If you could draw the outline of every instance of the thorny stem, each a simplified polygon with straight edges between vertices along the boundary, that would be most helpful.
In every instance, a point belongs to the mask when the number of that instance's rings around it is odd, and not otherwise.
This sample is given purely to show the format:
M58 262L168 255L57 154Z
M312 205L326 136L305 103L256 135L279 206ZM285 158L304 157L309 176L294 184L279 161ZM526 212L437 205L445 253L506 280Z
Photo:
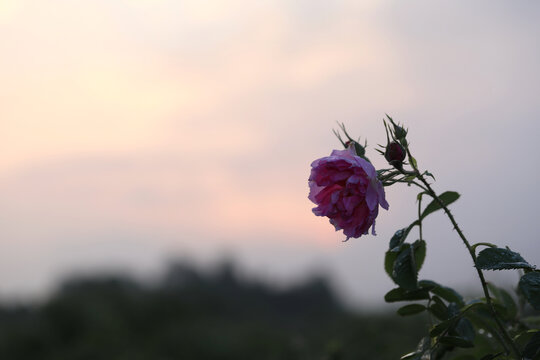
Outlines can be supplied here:
M511 338L501 322L496 312L490 295L487 286L483 272L477 265L477 259L474 250L465 236L448 208L436 194L430 185L415 166L413 166L414 172L416 176L424 185L428 193L441 207L444 210L459 236L469 252L474 264L481 282L486 301L490 309L494 319L504 339L510 346L517 359L521 359L521 355L519 350ZM503 341L502 343L507 353L509 352L507 345ZM408 148L407 153L409 157L412 157Z
M398 181L401 182L409 183L413 184L422 189L425 191L428 191L427 188L426 188L420 184L414 181Z
M423 240L423 229L422 225L421 208L421 197L419 197L418 200L418 220L419 232L419 236L420 240Z

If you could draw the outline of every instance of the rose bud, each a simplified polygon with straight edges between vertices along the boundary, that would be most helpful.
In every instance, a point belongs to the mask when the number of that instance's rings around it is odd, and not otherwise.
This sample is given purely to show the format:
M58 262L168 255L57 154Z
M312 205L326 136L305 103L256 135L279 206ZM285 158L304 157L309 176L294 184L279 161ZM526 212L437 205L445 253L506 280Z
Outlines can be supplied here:
M406 154L404 149L400 144L396 142L392 142L387 145L386 150L384 155L387 161L393 166L397 168L401 167L403 161L405 160Z
M394 128L394 131L393 131L395 138L399 140L403 143L405 140L407 134L407 130L400 126L396 124L392 118L387 114L386 115L387 117L389 121L390 121Z
M309 199L317 205L312 212L318 216L326 216L337 231L342 229L348 240L350 237L356 238L368 233L369 229L375 234L375 222L380 206L385 209L389 207L386 201L383 187L377 176L377 172L371 163L357 155L353 145L343 151L335 150L330 155L316 160L311 164L311 174L308 181L310 189Z

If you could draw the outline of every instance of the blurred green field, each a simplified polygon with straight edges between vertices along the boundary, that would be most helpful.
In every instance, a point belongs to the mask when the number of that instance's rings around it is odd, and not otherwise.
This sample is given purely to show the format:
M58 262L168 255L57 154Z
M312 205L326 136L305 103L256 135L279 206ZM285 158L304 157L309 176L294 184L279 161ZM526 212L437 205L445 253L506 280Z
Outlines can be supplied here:
M327 281L315 278L286 290L278 290L262 282L239 280L231 265L225 265L213 272L202 272L181 262L171 266L164 277L152 285L142 284L122 276L74 278L66 282L48 301L32 306L2 306L0 310L0 359L31 359L50 360L109 359L126 360L149 359L375 359L398 359L401 354L413 349L425 330L425 324L419 319L398 318L394 313L382 314L359 314L346 309L334 295Z

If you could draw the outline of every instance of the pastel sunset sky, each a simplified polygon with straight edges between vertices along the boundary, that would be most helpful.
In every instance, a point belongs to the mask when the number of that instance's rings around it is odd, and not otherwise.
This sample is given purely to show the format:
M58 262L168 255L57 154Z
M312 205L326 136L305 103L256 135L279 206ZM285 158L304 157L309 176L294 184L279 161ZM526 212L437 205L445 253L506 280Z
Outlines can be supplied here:
M378 168L386 165L373 148L386 140L382 120L386 112L409 128L411 145L421 167L435 174L437 191L455 190L463 194L453 211L472 242L486 241L509 246L532 263L540 264L540 248L538 236L540 108L540 3L496 1L362 1L276 0L272 1L152 0L33 1L0 0L0 298L18 298L46 294L61 279L72 272L125 271L147 278L159 273L167 261L180 258L208 267L224 257L235 259L245 277L262 277L278 284L290 284L314 272L327 272L351 304L374 304L393 286L383 271L383 257L392 233L414 220L416 192L402 185L386 189L391 211L381 211L377 223L378 235L342 242L344 235L335 232L327 220L312 215L307 184L311 161L341 146L331 132L337 121L346 123L350 133L368 140L368 155ZM428 258L420 276L463 288L474 286L474 270L463 246L441 213L427 222ZM517 274L497 275L505 281L517 281Z

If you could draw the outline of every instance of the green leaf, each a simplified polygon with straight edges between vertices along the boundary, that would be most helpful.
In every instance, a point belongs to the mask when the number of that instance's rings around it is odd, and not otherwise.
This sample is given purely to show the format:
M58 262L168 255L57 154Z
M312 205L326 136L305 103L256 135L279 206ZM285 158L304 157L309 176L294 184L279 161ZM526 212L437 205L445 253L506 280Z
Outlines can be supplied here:
M447 320L449 317L448 309L447 307L441 299L437 296L433 296L431 299L432 301L431 305L429 307L429 311L436 317L440 320Z
M413 167L413 168L417 169L418 168L416 159L414 157L410 156L409 157L410 162Z
M540 272L531 272L522 276L519 282L519 287L522 292L527 300L535 310L540 310Z
M414 252L414 256L416 268L416 272L419 272L424 262L426 255L426 242L423 240L416 240L412 245Z
M426 287L430 287L430 292L441 297L443 299L449 302L453 302L459 305L459 306L463 306L464 302L461 295L451 288L443 286L433 281L429 280L422 280L418 282L419 286L424 288Z
M425 300L429 299L429 292L425 289L417 289L408 291L402 288L396 288L391 290L386 294L384 298L386 302L412 301L419 300Z
M448 205L456 201L460 196L457 192L449 191L448 191L438 196L442 203L447 206ZM441 207L439 203L435 200L433 200L424 210L421 215L421 219L423 219L428 215L440 209L441 209Z
M455 303L452 302L448 304L448 313L450 317L458 316L461 315L460 311L460 307Z
M417 288L417 274L413 251L411 247L407 246L399 253L394 263L392 274L392 277L395 283L401 287L407 290L412 290Z
M409 175L403 178L404 181L410 184L415 178L416 180L416 175Z
M525 347L523 351L523 355L525 359L533 359L540 355L540 332L535 333Z
M437 336L441 334L446 330L451 327L454 326L457 321L458 321L459 317L454 317L447 320L441 322L430 329L430 336L433 337Z
M515 336L512 339L517 346L521 348L525 348L525 347L529 342L535 334L537 334L540 330L536 329L530 329L532 330L527 330L523 331Z
M477 300L465 306L460 309L461 313L465 313L466 318L473 322L476 327L485 329L490 332L494 331L489 328L493 329L498 326L492 314L491 307L486 304L484 298L481 302ZM496 310L497 313L497 305L494 305Z
M425 306L421 304L410 304L402 307L397 310L397 313L401 316L405 316L417 314L426 310Z
M527 269L531 270L535 268L525 261L520 254L507 249L499 248L487 248L479 252L476 263L477 267L483 270L495 270L518 269Z
M408 227L397 230L392 237L389 243L389 249L391 250L400 245L403 244L413 227L419 225L419 221L417 220L416 220L408 226Z
M403 243L404 242L410 231L414 226L418 225L418 221L415 221L405 228L396 231L390 241L390 249L385 254L384 268L386 272L392 280L401 286L401 278L396 281L394 270L396 265L396 261L399 255L404 251L409 251L406 249L412 245ZM414 257L414 262L416 266L416 273L419 271L425 259L426 253L426 245L424 241L417 240L413 243ZM401 267L407 264L400 263L399 266ZM415 279L418 275L414 275ZM408 269L412 271L412 268ZM411 280L411 278L405 280Z
M474 342L475 336L476 334L474 328L472 324L469 320L465 318L460 318L462 319L459 319L454 329L453 330L458 336L472 343Z
M473 308L487 308L487 304L485 303L485 299L479 300L480 299L476 299L469 302L465 305L461 307L459 311L462 313L464 313L468 311Z
M397 230L394 234L390 240L389 247L389 249L392 249L396 247L404 242L406 237L408 234L408 228L402 228L404 229Z
M388 250L385 254L385 265L384 263L385 270L389 277L393 280L393 276L392 275L394 264L399 252L397 251Z
M418 272L424 262L426 254L426 243L422 240L417 240L411 245L406 243L389 250L385 254L385 261L384 266L386 272L395 283L409 290L417 287L416 282ZM412 253L414 250L414 260L412 257Z
M458 336L452 336L446 335L448 336L441 337L439 341L443 344L459 347L464 348L469 348L474 347L474 343L468 340Z

